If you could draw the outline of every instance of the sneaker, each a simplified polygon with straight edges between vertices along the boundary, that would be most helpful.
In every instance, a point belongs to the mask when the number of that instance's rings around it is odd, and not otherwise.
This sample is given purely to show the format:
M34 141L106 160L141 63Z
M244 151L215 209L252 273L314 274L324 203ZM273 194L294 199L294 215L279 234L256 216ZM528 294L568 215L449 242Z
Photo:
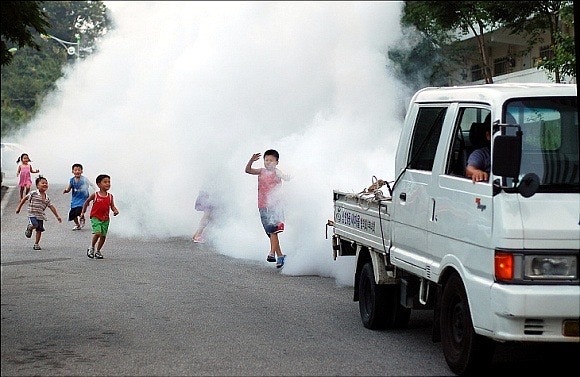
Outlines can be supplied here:
M72 231L79 230L82 228L80 226L75 226L71 229L74 230Z
M267 258L267 262L276 262L276 258L274 254L268 254Z
M94 248L90 247L92 248L87 249L87 256L92 259L92 257L93 259L95 255L94 251Z
M103 256L100 251L97 251L94 253L94 257L97 259L103 259Z
M284 266L285 260L286 255L282 255L282 256L277 258L276 268L282 268Z
M193 240L194 243L205 243L205 239L204 239L201 237L194 237Z
M25 235L27 238L31 238L33 228L32 224L28 224L27 229L26 227Z
M36 243L33 247L33 250L42 250L40 246L37 244Z

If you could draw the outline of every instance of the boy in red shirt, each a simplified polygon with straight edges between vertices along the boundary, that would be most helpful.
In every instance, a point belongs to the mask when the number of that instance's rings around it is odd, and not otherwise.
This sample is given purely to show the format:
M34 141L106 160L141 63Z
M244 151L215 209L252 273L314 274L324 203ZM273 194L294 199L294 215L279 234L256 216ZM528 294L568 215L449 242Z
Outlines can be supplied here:
M80 216L81 221L84 221L84 214L89 204L93 201L90 214L90 219L93 233L91 246L87 251L87 257L91 258L103 259L101 251L106 239L110 220L109 214L112 209L114 216L118 215L119 212L114 203L113 195L107 192L111 188L110 175L100 174L96 179L96 184L100 190L90 195L84 203L82 209ZM95 252L95 245L97 249Z
M260 159L261 153L254 153L246 165L245 172L252 175L258 175L258 207L262 224L267 235L270 241L270 251L267 257L267 262L277 262L276 267L280 269L284 265L286 256L281 251L278 234L284 231L284 215L282 203L281 192L282 180L289 180L289 176L282 173L277 167L279 160L279 154L276 150L270 149L264 152L264 168L252 168L252 163Z

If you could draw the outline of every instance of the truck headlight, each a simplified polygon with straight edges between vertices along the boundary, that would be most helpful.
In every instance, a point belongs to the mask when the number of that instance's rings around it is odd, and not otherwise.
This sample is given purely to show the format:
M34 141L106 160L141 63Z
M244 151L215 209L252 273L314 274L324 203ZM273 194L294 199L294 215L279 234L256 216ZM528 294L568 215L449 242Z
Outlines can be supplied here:
M578 278L577 269L577 260L576 256L562 256L540 255L526 255L524 258L524 279L561 279L572 280Z
M528 250L495 250L494 265L495 280L502 283L523 284L541 281L545 283L578 283L578 250L572 250L557 251L549 250L541 252L537 250L532 251Z

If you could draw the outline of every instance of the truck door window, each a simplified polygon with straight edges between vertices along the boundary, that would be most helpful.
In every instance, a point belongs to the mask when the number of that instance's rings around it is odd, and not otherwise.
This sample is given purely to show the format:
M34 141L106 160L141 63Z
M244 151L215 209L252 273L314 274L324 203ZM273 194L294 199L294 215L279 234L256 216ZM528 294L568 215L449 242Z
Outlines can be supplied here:
M459 110L452 141L447 160L446 170L446 174L465 177L465 169L469 155L475 148L471 144L469 136L470 130L474 123L483 123L486 117L491 112L487 109L474 107L461 107Z
M419 109L416 121L411 142L411 153L409 157L409 168L413 169L431 171L432 169L439 140L441 133L443 121L448 107L423 107Z

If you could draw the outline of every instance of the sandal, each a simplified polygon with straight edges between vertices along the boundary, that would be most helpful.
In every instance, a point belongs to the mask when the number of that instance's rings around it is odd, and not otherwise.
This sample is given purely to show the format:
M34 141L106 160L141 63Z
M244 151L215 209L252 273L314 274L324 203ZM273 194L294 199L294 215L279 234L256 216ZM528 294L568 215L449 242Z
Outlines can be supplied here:
M205 243L205 240L200 236L198 237L194 237L193 240L194 243Z

